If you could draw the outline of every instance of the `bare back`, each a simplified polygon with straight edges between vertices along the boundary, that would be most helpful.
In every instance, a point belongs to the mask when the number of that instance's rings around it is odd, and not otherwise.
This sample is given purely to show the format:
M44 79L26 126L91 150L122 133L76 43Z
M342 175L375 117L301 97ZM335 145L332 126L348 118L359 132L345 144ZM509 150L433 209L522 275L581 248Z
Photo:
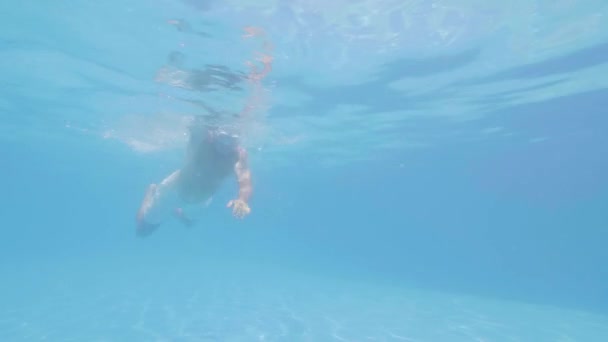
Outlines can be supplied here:
M236 147L228 150L223 150L210 143L202 143L193 147L180 174L178 185L178 192L181 198L187 202L195 202L204 201L214 194L224 180L229 176L234 173L234 167L238 160L238 151Z

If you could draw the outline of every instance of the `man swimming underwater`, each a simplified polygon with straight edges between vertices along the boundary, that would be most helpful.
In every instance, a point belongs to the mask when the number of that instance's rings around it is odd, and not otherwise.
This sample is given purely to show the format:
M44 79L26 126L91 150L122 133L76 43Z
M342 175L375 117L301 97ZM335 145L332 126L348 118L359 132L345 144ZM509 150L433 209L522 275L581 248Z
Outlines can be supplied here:
M154 232L167 217L173 216L186 226L190 226L194 223L191 214L202 209L222 183L233 171L237 179L239 189L237 198L228 202L227 207L231 207L234 215L238 218L242 218L251 212L248 202L252 192L251 177L248 166L246 150L238 144L238 136L230 134L220 128L207 125L198 120L190 127L190 134L184 166L172 173L158 184L150 184L137 214L137 235L141 237L147 236Z

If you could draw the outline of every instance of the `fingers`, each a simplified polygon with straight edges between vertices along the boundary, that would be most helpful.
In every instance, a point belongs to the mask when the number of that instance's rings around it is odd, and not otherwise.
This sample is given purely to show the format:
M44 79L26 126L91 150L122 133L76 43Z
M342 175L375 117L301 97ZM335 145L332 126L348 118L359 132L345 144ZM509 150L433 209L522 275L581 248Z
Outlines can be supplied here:
M243 217L243 212L242 208L238 207L235 207L233 211L233 216L240 219Z
M236 218L242 219L248 214L250 210L246 207L238 207L240 208L235 208L235 211L234 209L233 213Z
M239 202L239 200L232 200L227 203L226 207L234 209L233 210L233 215L238 218L243 218L250 213L251 210L247 204L243 202Z

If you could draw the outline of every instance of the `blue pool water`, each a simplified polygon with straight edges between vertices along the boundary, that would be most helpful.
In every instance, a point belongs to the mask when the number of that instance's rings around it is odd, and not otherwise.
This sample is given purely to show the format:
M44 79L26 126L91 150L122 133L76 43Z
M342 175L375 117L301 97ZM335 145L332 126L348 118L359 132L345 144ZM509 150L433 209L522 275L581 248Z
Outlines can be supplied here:
M58 1L1 4L0 57L0 151L2 158L0 175L0 341L608 341L608 158L608 80L608 33L603 26L608 10L604 1L518 1L503 5L479 1L293 1L136 0L124 2ZM147 238L136 236L136 215L149 184L158 182L182 165L187 152L188 126L194 116L238 134L248 152L253 186L250 216L237 220L226 205L239 191L234 177L227 180L191 228L170 220Z

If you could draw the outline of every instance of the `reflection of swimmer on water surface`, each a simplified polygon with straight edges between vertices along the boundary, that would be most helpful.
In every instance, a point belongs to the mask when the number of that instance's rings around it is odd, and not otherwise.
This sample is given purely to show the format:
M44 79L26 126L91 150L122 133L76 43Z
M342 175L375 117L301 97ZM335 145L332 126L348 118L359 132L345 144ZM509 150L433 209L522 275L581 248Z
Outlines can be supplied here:
M205 69L187 69L184 65L185 56L180 52L174 51L169 54L166 65L161 68L157 73L156 82L166 83L172 86L196 91L205 92L213 91L222 88L232 90L242 90L239 84L246 80L247 76L245 73L232 71L226 66L210 64L205 65Z
M233 213L237 218L242 218L251 212L248 204L252 190L251 177L247 159L247 151L240 145L239 137L224 130L217 126L206 124L202 118L197 118L189 128L189 137L186 156L183 167L170 174L158 184L150 184L137 214L137 235L142 237L151 234L169 217L173 216L186 226L191 226L195 215L201 211L220 187L226 178L233 174L238 182L238 197L228 202L227 206L232 208Z

